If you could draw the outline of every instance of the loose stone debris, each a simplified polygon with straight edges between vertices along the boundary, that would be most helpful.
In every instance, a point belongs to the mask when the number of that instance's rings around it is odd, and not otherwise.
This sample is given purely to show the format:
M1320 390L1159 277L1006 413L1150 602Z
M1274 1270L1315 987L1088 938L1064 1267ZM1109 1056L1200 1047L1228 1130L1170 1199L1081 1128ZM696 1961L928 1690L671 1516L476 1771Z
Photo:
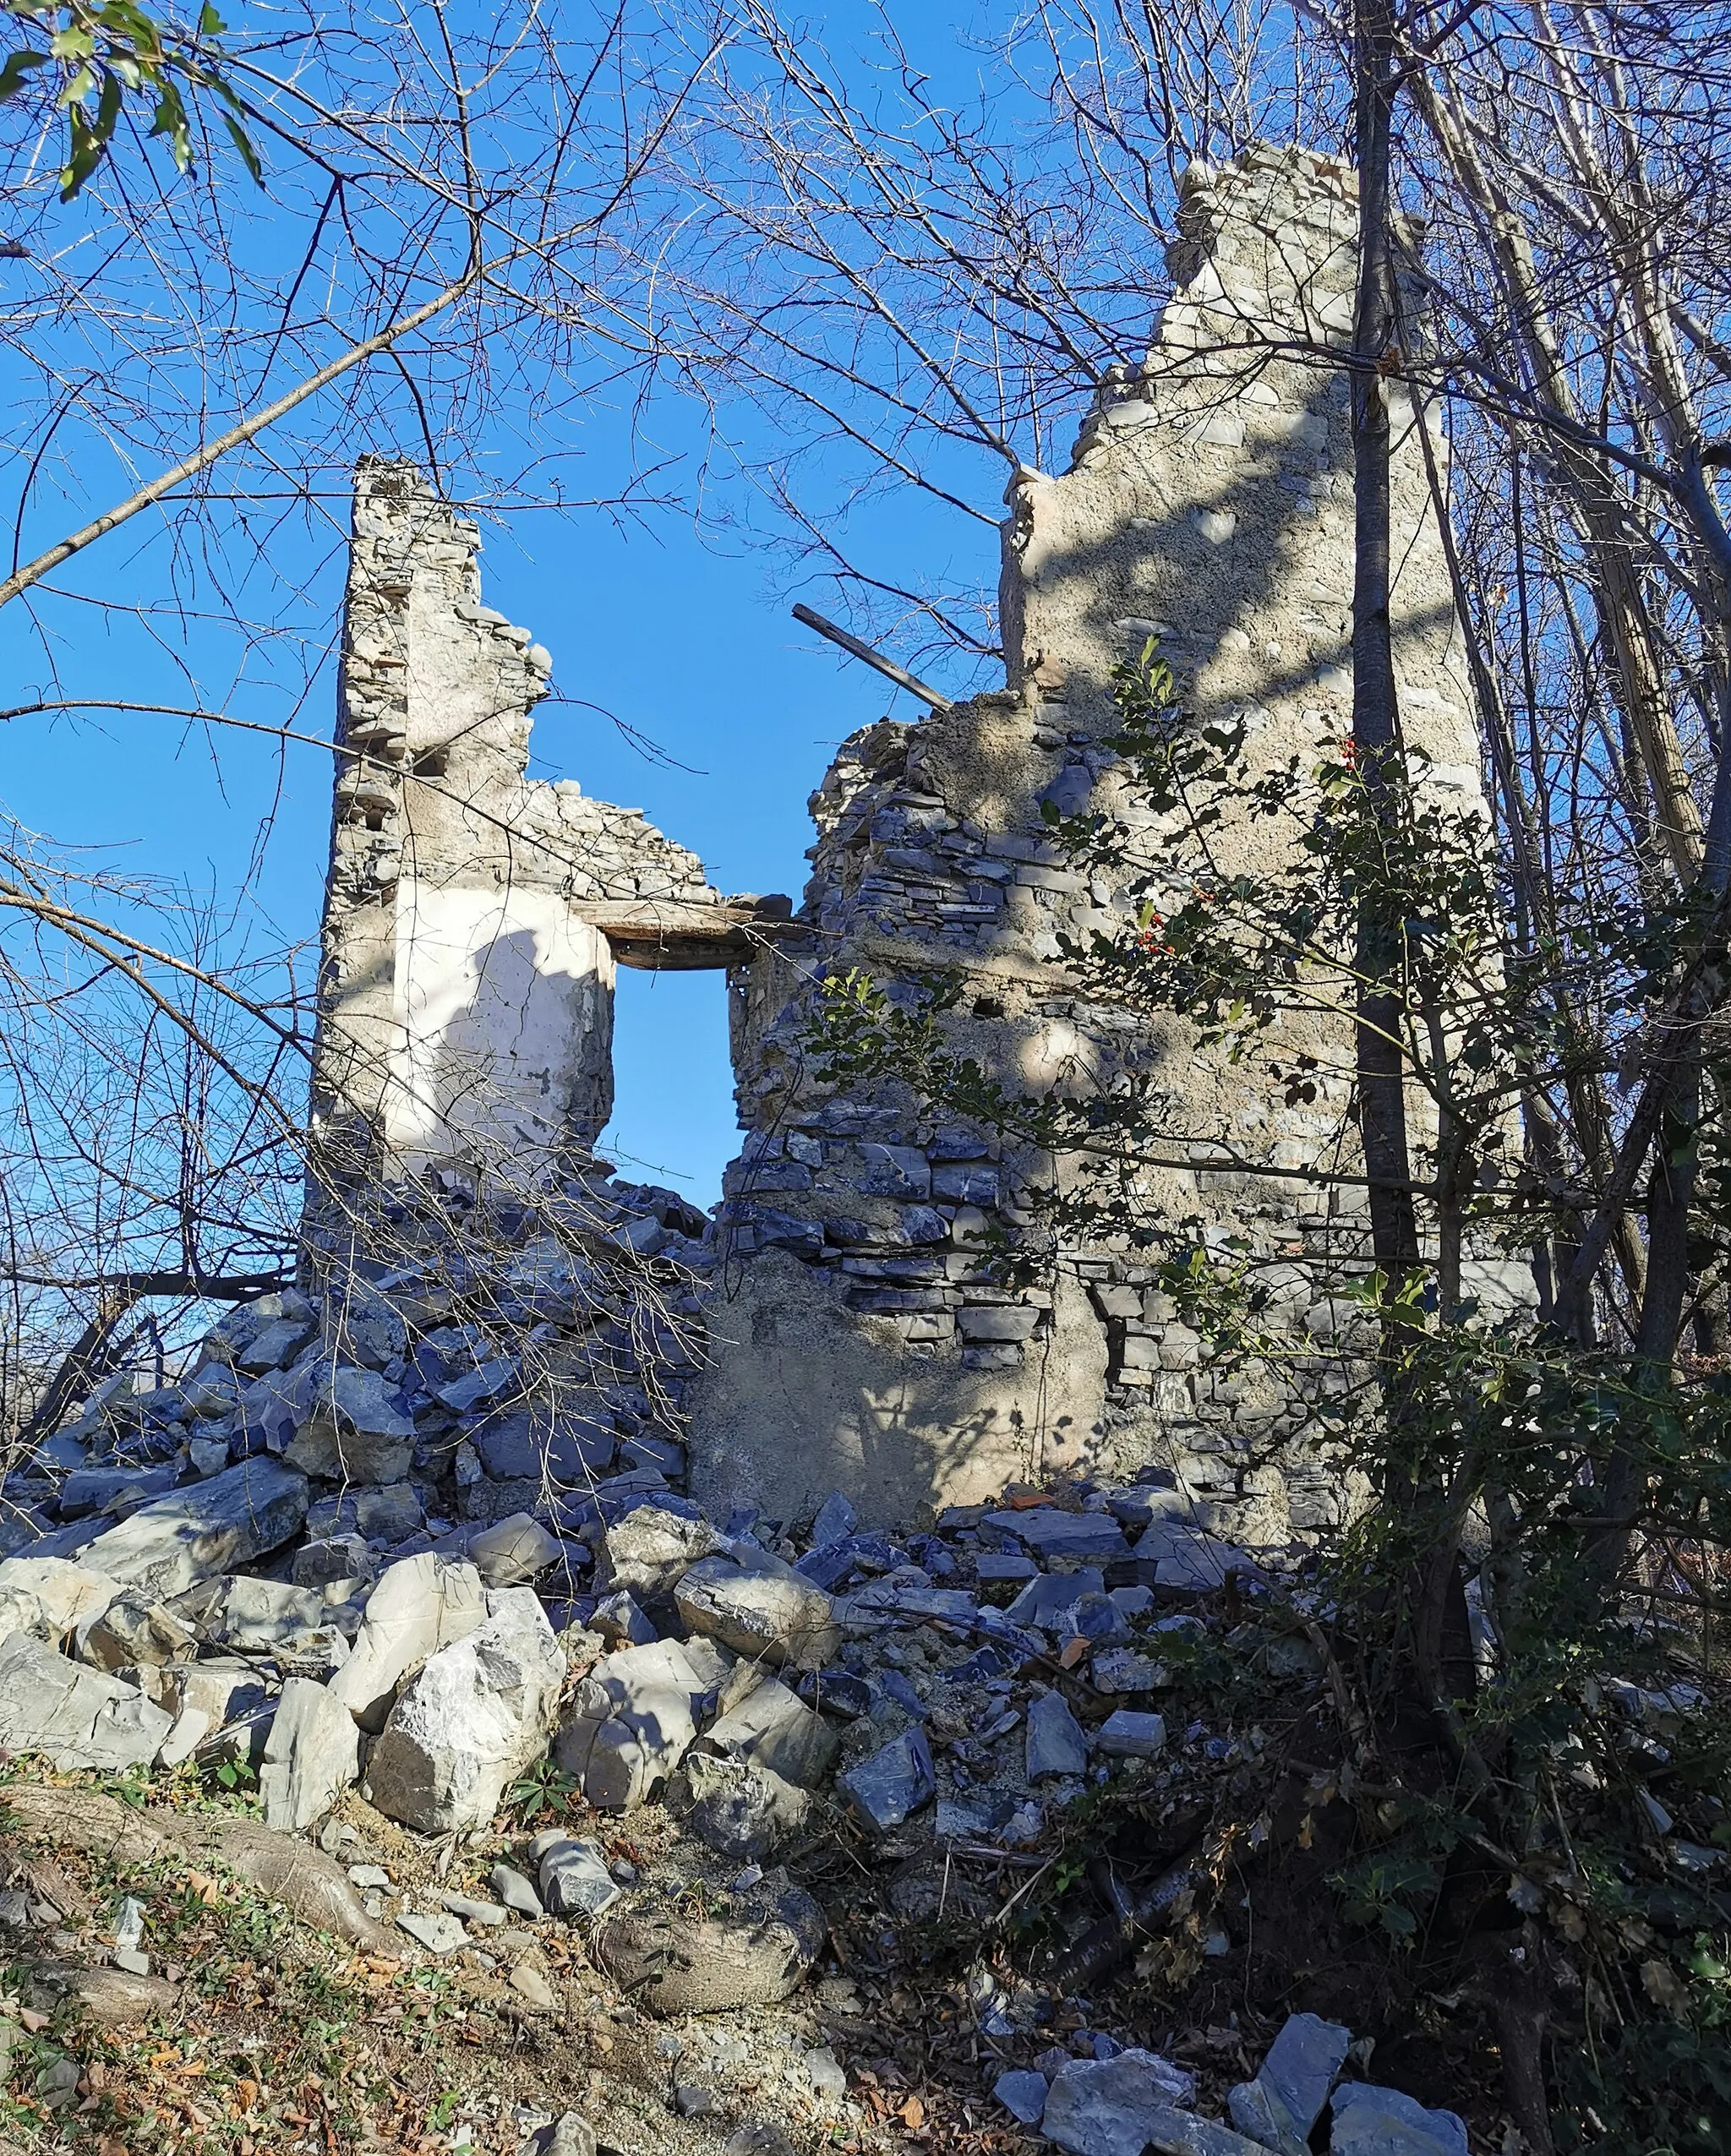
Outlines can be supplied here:
M742 1513L707 1520L663 1471L633 1466L573 1494L549 1482L517 1515L461 1503L466 1485L437 1471L423 1429L450 1438L451 1409L416 1378L424 1279L372 1290L363 1351L393 1350L375 1370L412 1438L401 1480L356 1487L288 1465L295 1434L346 1388L278 1388L280 1453L246 1450L249 1388L226 1395L210 1376L245 1328L227 1319L196 1372L148 1400L123 1385L100 1393L73 1428L117 1492L150 1477L142 1501L115 1526L74 1487L74 1520L44 1520L36 1543L0 1564L0 1744L71 1767L254 1762L270 1842L313 1859L309 1832L342 1849L347 1792L434 1848L489 1825L512 1788L566 1787L593 1817L666 1820L633 1846L691 1850L709 1881L693 1902L691 1870L611 1859L602 1838L557 1825L530 1836L475 1889L398 1890L390 1865L357 1860L334 1878L413 1954L496 1964L523 2013L558 2011L538 1938L569 1931L616 1991L663 2027L769 2011L814 1981L829 1935L826 1913L777 1863L810 1833L849 1832L894 1859L1039 1850L1082 1796L1193 1741L1155 1711L1176 1640L1208 1636L1220 1594L1172 1584L1174 1558L1192 1540L1254 1601L1279 1570L1279 1553L1237 1551L1175 1506L1165 1477L1007 1492L909 1531L865 1530L839 1493L804 1526ZM1001 2071L984 2058L982 2101L1073 2156L1299 2154L1326 2111L1338 2156L1465 2156L1458 2121L1363 2082L1340 2084L1351 2032L1302 2013L1291 2017L1253 2077L1230 2093L1231 2126L1199 2116L1188 2070L1100 2033L1090 2052ZM821 2044L798 2062L812 2102L852 2104L848 2070ZM995 2044L1035 2023L985 1976L980 2028ZM228 1467L200 1474L189 1436L223 1422L243 1451ZM147 1946L116 1936L110 1978L156 1982ZM320 1303L299 1297L298 1355L330 1356ZM680 2118L706 2117L709 2088L681 2077L670 2100ZM232 1400L225 1418L192 1415L199 1388Z

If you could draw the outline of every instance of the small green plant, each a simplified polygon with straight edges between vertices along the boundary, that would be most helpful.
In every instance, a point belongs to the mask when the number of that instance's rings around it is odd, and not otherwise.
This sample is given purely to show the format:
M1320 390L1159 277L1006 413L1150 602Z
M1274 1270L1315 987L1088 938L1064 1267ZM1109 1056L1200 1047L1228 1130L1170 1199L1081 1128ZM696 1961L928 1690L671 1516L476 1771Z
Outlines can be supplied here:
M574 1778L560 1771L549 1757L538 1761L507 1791L504 1807L523 1826L569 1815L582 1804L581 1789Z

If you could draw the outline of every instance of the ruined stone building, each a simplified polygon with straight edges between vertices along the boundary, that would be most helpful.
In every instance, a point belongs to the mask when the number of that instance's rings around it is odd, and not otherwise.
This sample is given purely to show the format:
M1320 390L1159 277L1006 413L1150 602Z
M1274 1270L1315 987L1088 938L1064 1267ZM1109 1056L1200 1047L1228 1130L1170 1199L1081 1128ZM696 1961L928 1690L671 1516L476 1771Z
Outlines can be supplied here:
M803 905L723 896L694 856L627 811L525 776L530 709L546 685L548 655L479 602L475 535L407 466L365 462L358 472L316 1112L327 1154L349 1140L407 1172L490 1143L524 1165L593 1141L610 1110L610 990L615 963L727 967L743 1143L717 1217L707 1367L690 1396L693 1494L799 1518L838 1487L882 1519L1067 1468L1166 1461L1220 1523L1252 1538L1337 1517L1339 1473L1313 1435L1322 1356L1312 1387L1213 1377L1144 1264L1109 1249L1059 1249L1033 1290L994 1285L969 1247L995 1218L1020 1227L1038 1164L1005 1152L992 1131L814 1083L802 1048L805 1016L826 969L856 966L880 980L954 968L966 977L955 1040L988 1070L1027 1087L1104 1082L1127 1045L1059 963L1058 932L1126 920L1121 891L1082 884L1052 847L1041 805L1103 807L1159 845L1160 829L1099 744L1114 728L1111 670L1156 636L1199 723L1242 718L1270 767L1349 725L1352 483L1346 382L1327 356L1351 331L1357 205L1346 167L1289 149L1188 177L1172 266L1178 284L1144 363L1103 391L1062 475L1021 472L1010 491L1001 592L1007 685L908 725L885 720L846 741L812 802L818 834ZM1210 1060L1177 1023L1134 1046L1156 1063L1173 1118L1231 1149L1234 1171L1170 1171L1149 1183L1149 1207L1242 1235L1275 1263L1288 1324L1300 1344L1334 1326L1324 1274L1360 1232L1357 1195L1253 1173L1303 1164L1341 1141L1351 1052L1326 1053L1315 1105L1291 1109ZM1477 738L1419 429L1445 469L1441 428L1406 409L1395 445L1395 658L1407 735L1463 803L1479 798ZM1244 849L1280 843L1247 825L1221 842Z

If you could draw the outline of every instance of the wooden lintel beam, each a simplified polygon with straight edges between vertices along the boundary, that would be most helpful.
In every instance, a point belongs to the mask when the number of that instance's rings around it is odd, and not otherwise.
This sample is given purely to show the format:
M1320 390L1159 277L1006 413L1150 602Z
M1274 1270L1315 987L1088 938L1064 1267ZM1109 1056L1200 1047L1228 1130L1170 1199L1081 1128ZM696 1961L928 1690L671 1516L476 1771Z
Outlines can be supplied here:
M808 931L792 920L790 902L784 897L703 904L669 900L596 901L578 903L573 910L606 935L617 963L636 969L655 970L719 969L746 963L767 942L800 939Z

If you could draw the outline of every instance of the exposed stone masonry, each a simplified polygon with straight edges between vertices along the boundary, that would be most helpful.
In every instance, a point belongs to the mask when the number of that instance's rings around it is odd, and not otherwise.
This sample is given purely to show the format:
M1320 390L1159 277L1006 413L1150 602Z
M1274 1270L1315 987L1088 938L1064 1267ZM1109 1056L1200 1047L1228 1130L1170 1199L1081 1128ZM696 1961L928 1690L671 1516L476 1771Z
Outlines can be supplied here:
M1351 461L1346 381L1329 354L1350 336L1356 264L1356 183L1346 167L1291 149L1188 175L1172 268L1181 281L1142 367L1115 370L1082 428L1068 475L1019 474L1010 492L1001 607L1011 685L908 727L884 720L847 741L811 805L819 834L801 917L816 933L817 963L768 954L735 989L741 1116L751 1132L727 1182L722 1231L733 1300L712 1310L714 1330L736 1341L701 1385L693 1465L699 1492L760 1497L791 1514L835 1482L886 1515L1062 1466L1170 1465L1215 1526L1259 1540L1337 1520L1350 1494L1318 1418L1349 1377L1330 1345L1344 1319L1340 1286L1362 1259L1362 1197L1256 1175L1350 1153L1351 1040L1344 1020L1287 1027L1285 1045L1319 1059L1315 1105L1287 1108L1173 1022L1150 1027L1089 1002L1061 963L1059 936L1127 925L1127 892L1078 874L1053 843L1042 810L1106 809L1157 870L1179 838L1131 789L1101 739L1115 729L1111 671L1155 638L1197 724L1242 722L1266 769L1347 730L1351 716ZM1150 1076L1167 1127L1246 1165L1242 1171L1151 1171L1142 1192L1155 1221L1201 1215L1212 1247L1241 1237L1257 1256L1293 1343L1281 1372L1230 1378L1213 1373L1147 1264L1106 1246L1055 1252L1040 1288L1018 1294L991 1281L976 1247L988 1225L1026 1235L1030 1193L1060 1171L1032 1154L1003 1155L994 1136L887 1095L824 1094L802 1050L819 970L857 968L887 985L936 967L965 974L953 1045L1013 1087L1089 1089L1129 1068ZM1410 408L1397 413L1395 478L1396 665L1407 739L1432 758L1432 782L1466 805L1480 799L1475 732L1418 429L1445 469L1447 442ZM1270 864L1299 831L1242 819L1220 832L1216 850L1229 868ZM1519 1268L1482 1267L1477 1286L1518 1296Z

